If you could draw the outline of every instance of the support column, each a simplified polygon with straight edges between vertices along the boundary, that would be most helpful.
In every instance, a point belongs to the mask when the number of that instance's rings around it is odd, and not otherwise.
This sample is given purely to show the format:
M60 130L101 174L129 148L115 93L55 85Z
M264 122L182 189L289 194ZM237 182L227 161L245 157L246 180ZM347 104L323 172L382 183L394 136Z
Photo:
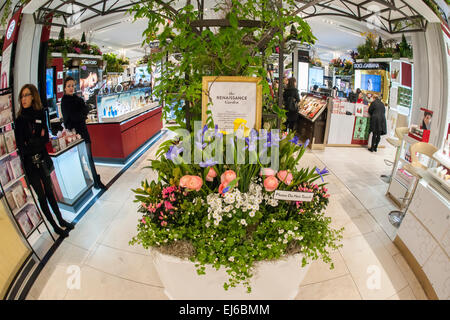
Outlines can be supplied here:
M411 111L411 124L417 124L420 120L420 108L428 105L429 89L429 59L427 49L426 37L424 32L418 32L411 35L414 57L414 66L413 64L414 72L413 87L414 87L412 108Z
M40 42L42 29L42 25L36 25L32 14L23 14L15 53L14 76L14 100L17 102L20 89L25 84L30 83L38 86L38 75L39 53ZM19 104L15 103L16 109L16 115L19 108Z

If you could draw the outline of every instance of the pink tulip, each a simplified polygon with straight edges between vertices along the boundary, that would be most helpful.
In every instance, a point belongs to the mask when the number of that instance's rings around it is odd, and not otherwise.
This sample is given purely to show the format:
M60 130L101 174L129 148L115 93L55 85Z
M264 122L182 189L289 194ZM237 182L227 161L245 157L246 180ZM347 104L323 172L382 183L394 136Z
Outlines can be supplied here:
M187 187L188 182L191 178L192 177L188 175L184 175L186 176L183 176L180 180L179 186L182 187Z
M277 178L273 176L268 176L264 181L264 186L266 191L271 192L277 189L278 185L279 182L278 182Z
M290 185L293 179L293 175L286 170L282 170L277 173L278 180L279 179L285 183L286 185Z
M223 189L227 186L225 185L223 183L221 184L220 185L218 190L220 194L223 194Z
M216 171L212 168L210 168L207 175L205 179L207 180L205 181L209 181L212 182L217 175Z
M265 176L275 176L276 173L277 172L270 168L262 168L260 172L260 176L264 175Z
M187 188L193 190L198 191L201 189L203 182L202 178L197 176L191 176L190 180L188 180L187 184Z
M221 176L221 182L222 184L226 183L226 185L227 185L236 178L236 173L232 170L226 170Z

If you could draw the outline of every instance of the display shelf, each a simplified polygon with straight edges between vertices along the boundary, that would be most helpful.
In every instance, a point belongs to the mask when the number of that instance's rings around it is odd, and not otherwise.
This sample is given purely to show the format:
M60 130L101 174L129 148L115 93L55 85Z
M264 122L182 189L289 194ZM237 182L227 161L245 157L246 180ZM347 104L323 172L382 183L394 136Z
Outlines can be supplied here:
M428 168L426 172L432 177L434 178L434 181L438 182L446 191L450 193L450 181L447 181L439 177L435 171L433 170L436 168Z
M447 168L450 169L450 157L444 155L441 150L439 150L433 154L433 159L434 159Z
M31 204L32 206L34 203L34 202L32 198L33 197L28 197L27 200L24 205L23 205L19 208L14 209L13 211L13 215L15 216L19 213L26 207Z
M17 152L19 150L17 149L14 150L8 153L3 155L4 156L0 156L0 161Z
M0 130L1 130L5 127L9 125L11 125L12 127L13 123L14 122L9 122L5 124L0 126Z
M79 139L77 140L66 145L67 146L63 149L58 151L59 152L51 153L49 152L48 154L53 157L56 157L61 154L67 151L73 147L85 141L83 140L85 139Z
M17 178L10 181L3 187L5 191L8 189L23 178L24 177L26 176L23 174Z

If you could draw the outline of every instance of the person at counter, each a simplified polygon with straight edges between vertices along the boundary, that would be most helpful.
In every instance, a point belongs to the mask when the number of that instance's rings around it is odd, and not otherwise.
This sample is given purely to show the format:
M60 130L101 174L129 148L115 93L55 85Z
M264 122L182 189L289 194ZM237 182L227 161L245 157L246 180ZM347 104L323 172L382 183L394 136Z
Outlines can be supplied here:
M20 152L25 172L31 185L35 191L42 211L56 233L62 237L67 237L69 231L73 229L73 225L64 220L58 207L56 198L54 196L50 174L54 167L46 148L46 144L49 140L49 132L46 124L46 120L39 94L37 88L31 84L26 84L21 89L19 95L19 102L20 108L15 125L15 133L17 146ZM58 226L53 217L48 206L47 199L59 223L65 230Z
M385 106L383 102L379 99L378 95L374 95L374 100L369 107L368 112L370 116L370 128L369 132L372 132L372 146L368 150L371 152L377 152L377 148L379 143L381 139L381 135L385 135L387 132L386 126L385 110Z
M74 94L75 90L75 80L70 76L65 78L64 83L64 94L61 101L61 109L65 127L70 130L75 129L78 134L85 140L88 157L94 181L94 187L98 189L106 189L105 185L101 182L100 177L97 173L92 155L91 146L91 141L86 124L87 116L89 112L89 108L86 104L83 99Z
M296 84L296 79L293 77L288 80L287 86L283 93L283 99L284 105L288 111L287 114L287 120L286 124L287 128L293 130L295 126L298 121L299 114L297 106L300 100L299 93Z

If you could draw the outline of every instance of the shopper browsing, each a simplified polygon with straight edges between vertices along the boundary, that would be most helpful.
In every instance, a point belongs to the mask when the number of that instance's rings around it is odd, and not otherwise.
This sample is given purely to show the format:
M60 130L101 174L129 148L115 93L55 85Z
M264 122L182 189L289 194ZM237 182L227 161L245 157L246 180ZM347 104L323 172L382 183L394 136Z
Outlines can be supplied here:
M89 111L89 108L86 104L83 99L79 97L74 93L75 89L75 80L69 76L64 81L64 94L61 101L61 109L65 127L70 130L75 129L78 134L85 140L88 157L94 181L94 187L98 189L105 189L105 187L96 171L95 164L92 156L91 145L91 139L86 124L87 115Z
M46 144L49 140L49 134L39 94L36 87L31 84L26 84L21 89L19 95L19 101L20 109L16 120L15 127L16 142L21 156L26 174L30 184L35 191L42 211L56 233L63 237L68 237L68 231L74 229L73 225L63 219L53 192L52 183L50 175L54 168L53 163L46 149ZM67 230L62 229L55 221L47 204L47 199L60 225Z
M296 86L296 79L293 77L288 80L287 88L283 91L283 97L284 105L288 111L287 114L287 128L293 130L298 120L299 115L297 106L299 101L300 101L299 92Z
M381 136L387 133L386 125L385 110L385 106L383 102L379 98L377 95L374 95L374 101L370 105L368 110L370 117L370 132L372 132L372 146L368 150L372 152L376 152L379 143L381 139Z

